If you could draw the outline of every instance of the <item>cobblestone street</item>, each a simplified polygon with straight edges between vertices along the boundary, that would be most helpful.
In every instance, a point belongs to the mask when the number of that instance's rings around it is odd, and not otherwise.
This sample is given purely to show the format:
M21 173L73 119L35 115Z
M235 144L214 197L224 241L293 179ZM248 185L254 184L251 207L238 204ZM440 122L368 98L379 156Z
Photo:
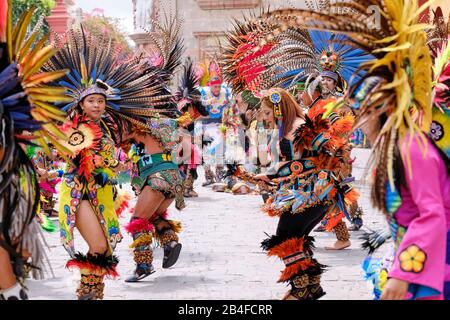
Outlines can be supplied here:
M120 260L118 270L121 276L118 280L106 280L105 299L280 299L287 290L286 285L275 283L283 266L276 258L268 258L259 247L260 243L265 237L265 232L271 234L275 232L277 219L269 217L259 211L262 201L260 196L252 195L233 195L226 193L217 193L200 186L203 181L203 170L199 169L201 176L196 182L199 198L187 199L187 208L181 212L177 212L175 208L170 208L171 217L183 222L183 230L180 236L183 247L178 263L170 269L161 269L163 252L161 248L155 248L155 273L141 282L132 284L123 281L133 269L132 251L128 247L132 238L124 232L124 240L118 246L116 252ZM352 246L342 251L325 251L324 246L336 241L333 233L312 233L316 238L316 248L317 259L328 267L323 277L323 287L328 294L321 299L371 299L371 288L367 282L363 280L361 264L366 254L360 249L359 231L351 233ZM31 280L27 283L32 299L76 299L75 290L79 277L76 271L72 272L64 268L68 256L59 242L58 233L46 234L46 239L50 248L48 255L54 276L49 273L47 279L40 281ZM371 208L367 182L363 182L364 168L370 150L355 150L357 158L354 168L356 184L362 194L360 204L364 209L364 226L371 228L379 228L383 226L383 217ZM77 250L87 250L80 236L77 232L75 236ZM121 220L122 226L130 219L128 211Z

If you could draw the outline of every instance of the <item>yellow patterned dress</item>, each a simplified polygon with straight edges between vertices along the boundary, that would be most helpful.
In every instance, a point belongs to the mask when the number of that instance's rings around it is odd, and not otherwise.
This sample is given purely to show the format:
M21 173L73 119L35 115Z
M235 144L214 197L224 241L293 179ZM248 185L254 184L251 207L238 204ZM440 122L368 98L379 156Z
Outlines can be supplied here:
M114 140L110 130L104 120L100 120L97 126L99 136L95 148L91 148L85 149L74 158L72 164L68 164L65 171L60 191L59 217L61 242L73 259L75 253L73 231L76 221L76 215L82 200L88 200L99 221L109 245L107 255L111 255L117 243L121 241L122 237L119 226L119 222L115 210L113 196L113 180L116 174L115 170L119 164ZM88 133L81 130L76 133L81 136L86 141Z

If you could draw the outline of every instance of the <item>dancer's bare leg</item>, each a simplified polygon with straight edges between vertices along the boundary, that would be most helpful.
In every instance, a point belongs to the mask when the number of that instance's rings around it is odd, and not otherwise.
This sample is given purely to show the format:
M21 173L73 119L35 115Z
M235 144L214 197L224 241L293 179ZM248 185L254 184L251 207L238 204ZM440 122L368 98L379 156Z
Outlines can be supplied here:
M133 216L130 222L126 227L127 231L132 235L134 241L140 242L134 248L134 260L136 264L136 268L132 275L125 280L127 282L136 282L141 280L155 272L153 265L153 250L151 246L153 235L153 225L149 220L155 213L165 200L165 198L163 194L150 188L149 186L145 186L139 195Z
M82 236L87 243L89 247L89 253L94 254L102 254L106 252L108 248L107 241L102 228L98 219L90 204L88 200L83 200L80 205L79 210L76 215L76 226Z
M0 247L0 270L2 270L0 274L0 289L7 289L15 285L16 283L16 278L14 274L12 266L8 252L2 247Z
M135 209L134 217L148 219L155 213L166 199L165 199L164 195L159 192L154 190L147 186L146 186L139 195Z

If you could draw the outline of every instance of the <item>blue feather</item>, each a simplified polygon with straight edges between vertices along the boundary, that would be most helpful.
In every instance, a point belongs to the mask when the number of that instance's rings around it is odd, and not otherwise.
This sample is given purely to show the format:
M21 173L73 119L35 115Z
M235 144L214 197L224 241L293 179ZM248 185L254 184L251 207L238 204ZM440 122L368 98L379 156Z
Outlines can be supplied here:
M92 71L90 76L92 80L93 78L94 80L94 82L97 78L97 65L95 65Z
M59 85L67 87L75 91L77 91L77 87L65 81L59 81L58 83Z
M2 103L4 107L12 106L18 103L18 101L26 96L25 92L19 92L17 93L12 95L2 100Z
M76 83L80 83L81 85L82 81L82 78L79 72L77 71L79 70L73 69L72 70L74 74L74 75L78 81L74 82Z
M74 78L72 74L68 73L67 76L72 82L74 84L78 86L80 83L80 81L78 81ZM76 72L77 71L72 70L72 71Z

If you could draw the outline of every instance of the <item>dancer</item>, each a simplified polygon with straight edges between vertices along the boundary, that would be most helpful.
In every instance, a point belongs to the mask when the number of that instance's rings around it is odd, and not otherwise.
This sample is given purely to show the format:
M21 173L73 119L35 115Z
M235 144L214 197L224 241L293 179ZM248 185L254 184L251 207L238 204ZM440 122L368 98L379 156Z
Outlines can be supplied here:
M265 16L269 24L279 27L290 21L303 27L319 28L348 34L354 45L374 54L374 58L363 66L368 71L364 76L362 86L359 91L360 82L351 87L345 100L353 99L352 107L358 110L358 127L364 128L374 149L373 164L375 170L371 196L374 206L382 211L388 220L394 244L394 252L391 267L387 266L387 282L381 286L381 299L441 299L448 296L448 265L445 260L448 255L448 222L450 209L444 199L449 191L449 170L446 152L448 148L447 139L442 140L447 124L444 109L448 101L446 89L434 95L444 100L435 100L435 106L440 107L439 120L435 118L431 134L436 140L436 144L427 135L432 124L432 64L430 51L426 42L425 26L418 23L418 17L428 3L419 8L418 1L380 1L374 2L382 12L380 16L381 21L376 32L371 29L371 25L361 24L357 26L349 21L370 21L370 13L361 10L348 14L314 13L303 10L292 10L280 19L277 11ZM361 1L343 1L332 4L332 8L348 12L361 4ZM442 66L442 62L439 68L435 68L435 79L446 82ZM379 237L369 237L367 245L376 246ZM435 88L446 88L447 84Z
M118 261L113 252L116 245L122 238L113 198L114 178L122 166L119 162L117 147L128 138L137 125L144 125L148 114L153 112L151 106L163 105L169 102L167 96L163 93L164 83L159 78L159 70L140 58L133 58L124 61L116 48L117 44L111 41L107 35L97 36L87 34L82 27L69 30L65 37L65 41L56 38L53 44L61 50L44 66L44 70L52 71L56 68L65 67L70 68L70 73L59 84L67 93L68 103L61 108L69 112L69 121L61 128L69 137L69 142L63 144L73 152L72 161L66 166L60 191L59 221L62 242L71 259L67 263L67 268L79 268L81 275L80 283L76 291L79 299L104 299L104 277L115 278L118 274L116 269ZM89 246L88 254L74 251L74 230L75 226Z
M40 37L40 30L33 29L27 36L26 32L30 26L33 10L26 11L19 19L15 26L12 25L12 1L0 0L0 7L0 128L1 135L0 144L0 219L0 300L28 300L27 290L24 283L30 271L35 279L43 278L44 272L43 261L45 254L40 238L41 231L35 217L39 204L39 188L34 167L24 150L24 146L32 144L40 146L50 154L46 139L53 141L62 135L54 124L64 119L62 112L52 106L49 102L61 102L65 100L64 91L48 85L49 82L66 74L66 70L56 70L51 73L39 72L40 68L55 51L49 47L44 45L45 37ZM36 39L34 47L29 46Z
M57 216L57 212L54 208L56 203L54 195L57 193L56 188L57 184L61 181L63 170L59 169L59 158L52 145L48 145L51 152L50 156L46 155L45 152L34 147L29 147L27 150L27 154L32 161L37 171L39 184L41 195L40 207L44 214L49 217Z
M210 145L205 149L204 156L204 162L205 176L206 180L203 186L207 186L220 181L223 174L224 166L223 152L224 140L220 128L222 122L223 110L229 105L233 103L231 91L227 86L223 85L222 73L219 64L215 61L211 61L209 65L203 64L201 66L202 75L200 81L201 86L200 90L202 101L209 113L209 117L202 120L203 130L203 138L210 141ZM215 173L212 171L211 166L215 163Z
M320 101L304 116L294 97L282 89L273 88L262 97L259 119L269 128L278 128L282 162L276 167L276 171L270 175L258 175L253 178L276 182L278 186L277 190L266 202L264 209L269 215L280 217L276 235L264 241L263 246L271 255L275 255L284 260L286 267L279 280L291 283L291 290L286 294L285 299L317 299L325 294L320 284L320 280L323 267L313 256L312 245L313 238L308 235L314 226L328 214L335 219L347 211L346 207L356 201L358 194L349 184L349 180L343 175L349 156L349 141L343 137L349 134L353 123L353 117L343 117L336 113L324 117L326 104L331 101ZM310 32L290 30L277 34L262 43L257 39L265 39L265 35L274 30L261 30L265 24L257 23L238 24L235 34L229 37L232 41L226 51L224 67L228 79L235 90L251 89L257 91L266 86L281 85L289 87L310 74L310 68L304 68L302 64L293 62L291 44L296 41L300 42L297 57L302 57L299 61L313 61L307 66L315 66L317 61L321 61L319 70L310 77L317 77L316 84L325 73L336 77L336 61L330 61L328 54L332 43L321 42L325 52L316 50ZM354 69L355 63L343 63L340 67L350 75ZM298 114L298 122L290 122L295 114ZM327 59L318 60L321 54L326 54ZM359 56L359 52L353 52L350 57ZM297 66L299 70L292 70L292 66ZM305 47L315 49L302 51Z
M183 180L178 167L186 158L190 158L191 136L185 129L177 130L181 127L186 127L200 115L192 105L189 106L186 113L177 118L174 112L167 112L171 110L178 112L177 108L174 104L160 110L160 115L156 114L132 136L134 142L140 146L141 152L137 165L137 175L133 182L134 188L139 195L133 215L126 229L134 237L132 245L136 267L134 271L125 281L130 282L137 282L154 273L152 243L155 238L164 250L162 268L169 268L177 262L182 246L179 242L178 234L181 230L180 222L168 219L168 207L175 201L175 206L179 211L185 207L183 195ZM181 25L180 20L175 16L170 20L166 20L167 25L161 28L164 44L157 46L166 50L159 55L164 59L159 67L163 72L163 78L168 84L176 68L180 65L180 59L183 48L179 34ZM187 92L187 97L192 97L193 92ZM166 85L166 95L171 96ZM185 102L180 99L180 105Z
M209 114L205 107L201 102L201 97L198 86L199 79L194 70L192 59L187 59L187 60L184 66L184 71L178 90L175 94L178 109L182 114L188 112L192 118L200 120L203 117L207 117ZM192 137L190 152L190 158L187 162L180 165L180 168L185 175L184 190L183 197L198 197L197 193L194 189L194 181L198 178L197 169L201 159L201 152L197 146L197 138L194 121L186 127Z

